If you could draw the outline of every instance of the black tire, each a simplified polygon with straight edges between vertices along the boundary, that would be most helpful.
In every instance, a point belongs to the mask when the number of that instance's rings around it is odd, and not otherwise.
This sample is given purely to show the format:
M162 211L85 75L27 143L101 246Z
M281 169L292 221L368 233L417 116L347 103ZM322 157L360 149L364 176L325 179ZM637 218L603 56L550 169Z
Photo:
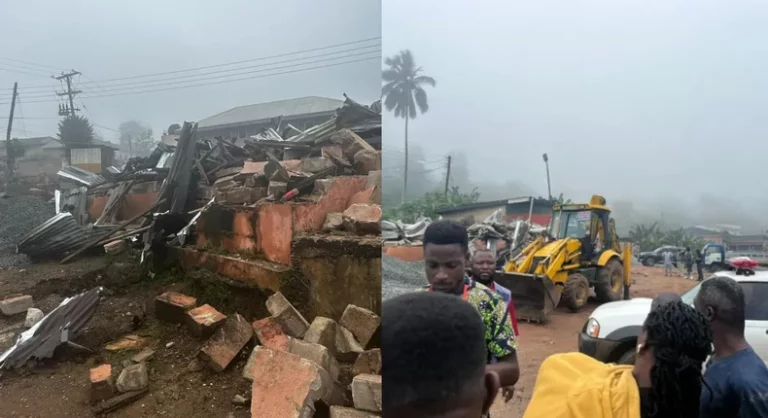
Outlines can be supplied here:
M585 305L586 305L589 294L589 283L585 276L579 273L574 273L569 275L564 287L564 288L561 298L562 303L570 310L573 312L577 312Z
M642 259L642 265L643 265L647 267L651 267L655 265L655 264L651 258L649 257Z
M633 347L627 351L623 354L621 356L617 362L617 364L624 365L634 365L635 363L636 358L637 354L636 349L637 348Z
M624 275L623 266L617 258L613 258L603 267L598 269L597 276L597 281L595 284L595 292L599 303L605 303L615 301L622 300L624 293Z

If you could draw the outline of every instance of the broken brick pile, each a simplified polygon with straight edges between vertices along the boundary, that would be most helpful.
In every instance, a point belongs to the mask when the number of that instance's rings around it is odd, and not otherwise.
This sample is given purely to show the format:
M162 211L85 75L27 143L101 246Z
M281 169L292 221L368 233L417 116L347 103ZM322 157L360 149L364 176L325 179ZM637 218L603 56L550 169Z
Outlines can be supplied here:
M281 293L275 293L267 299L266 306L271 316L250 323L239 314L225 316L210 305L197 306L197 298L173 292L166 292L155 298L155 315L162 321L186 325L190 333L200 338L207 338L193 362L187 369L196 370L206 366L216 372L224 371L252 341L254 347L242 372L243 378L253 383L250 397L239 395L232 401L237 405L247 405L250 401L251 417L311 417L320 405L328 409L331 418L360 417L378 417L381 413L381 352L378 348L380 317L369 310L352 305L347 306L339 322L317 316L310 324ZM91 399L102 408L115 404L117 397L136 396L148 388L145 360L154 352L147 348L132 358L136 364L126 366L113 383L111 365L101 365L91 370Z

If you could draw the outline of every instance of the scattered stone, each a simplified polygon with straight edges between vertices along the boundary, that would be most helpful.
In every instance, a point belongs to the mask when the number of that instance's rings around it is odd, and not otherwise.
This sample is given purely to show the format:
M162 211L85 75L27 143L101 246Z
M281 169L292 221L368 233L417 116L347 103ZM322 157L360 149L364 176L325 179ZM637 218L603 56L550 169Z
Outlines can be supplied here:
M268 310L277 323L281 326L285 333L296 338L302 338L310 325L307 321L280 292L278 292L269 297L266 302L266 306Z
M354 404L355 408L368 411L377 412L382 412L382 377L378 375L363 374L355 376L351 385Z
M287 335L273 317L269 317L253 322L252 325L256 342L268 348L281 351L289 351L291 338Z
M174 342L168 342L167 344L166 342L165 348L168 349L172 348L175 344Z
M238 394L233 397L232 403L236 405L242 406L246 406L250 405L250 398L248 398Z
M350 304L345 309L340 320L340 325L350 330L360 344L364 347L368 345L381 324L381 318L373 312L367 309Z
M334 186L335 182L335 178L329 178L327 179L320 179L316 180L314 186L313 191L310 197L315 200L318 200L327 194L332 187Z
M39 322L44 318L45 314L40 309L34 308L28 308L24 324L24 328L30 328Z
M33 300L32 296L28 295L23 295L21 296L17 296L4 299L0 302L0 311L3 315L10 316L18 314L24 312L33 307Z
M335 354L336 350L337 330L337 323L329 318L317 316L313 321L304 336L304 340L308 342L319 344L328 348L330 352Z
M226 199L227 203L232 204L238 204L249 203L251 200L251 190L247 188L243 187L240 187L227 191L226 195Z
M115 352L120 351L138 350L142 349L148 345L148 341L144 338L137 335L127 335L114 342L107 344L105 347L106 350Z
M346 157L353 161L355 154L362 150L366 150L374 152L376 151L372 146L352 131L348 129L342 129L332 135L330 139L332 143L340 145Z
M112 366L109 364L103 364L94 368L90 369L90 399L91 403L96 403L110 398L115 395L112 377Z
M270 181L269 185L267 189L267 194L273 196L275 199L279 199L283 197L287 191L287 183L285 182L274 181Z
M157 318L165 322L178 323L182 323L185 319L187 311L195 307L197 302L196 298L179 293L173 292L166 292L155 298L155 313Z
M353 372L355 375L364 374L381 374L381 349L373 349L364 352L359 355L353 366Z
M327 401L334 383L325 371L316 364L293 354L257 346L254 351L251 370L254 378L252 388L251 413L253 417L284 417L289 418L310 417L314 415L315 410L314 403L321 400Z
M365 350L355 338L353 334L346 328L341 325L337 326L336 343L336 356L338 360L346 362L354 362L357 358Z
M147 388L148 384L148 375L146 363L143 362L123 368L117 380L116 385L117 389L121 393L140 391Z
M125 368L129 367L135 364L132 360L128 359L123 359L121 363L124 369Z
M334 381L338 379L339 373L339 364L328 349L322 345L315 343L308 342L304 340L292 339L290 343L290 353L297 355L303 358L314 362L328 372L330 376Z
M381 154L379 151L359 150L353 157L354 170L358 174L363 175L367 175L372 171L376 171L381 170Z
M211 306L206 304L193 309L187 312L187 324L191 334L199 338L209 338L223 322L227 317Z
M104 401L103 401L93 408L94 415L100 415L112 411L137 400L144 396L149 391L145 388L144 390L124 393Z
M315 174L327 168L334 166L334 163L328 159L323 157L310 157L302 160L301 165L301 170L302 172Z
M253 328L241 315L236 314L227 318L222 326L218 328L211 338L204 344L199 354L200 358L208 364L210 368L217 372L223 371L246 345L253 335Z
M187 367L188 372L198 372L204 369L205 365L205 363L201 360L197 358L193 358L190 362Z
M250 202L255 202L268 196L268 192L267 187L254 187L250 189Z
M382 215L382 211L380 205L368 204L361 204L357 203L352 205L343 212L343 217L345 228L350 231L359 234L381 234L381 229L380 223Z
M17 334L14 330L0 333L0 351L7 349L14 345L17 338Z
M104 250L107 255L111 255L118 254L126 248L125 241L121 239L118 239L103 245Z
M323 226L323 231L331 231L340 229L343 225L343 217L341 212L331 212L327 214L325 222Z
M139 363L144 362L150 358L154 355L155 351L147 347L132 357L131 360L136 363Z
M339 406L330 406L330 418L377 418L380 416L373 413L366 411L362 411L352 408L345 407Z

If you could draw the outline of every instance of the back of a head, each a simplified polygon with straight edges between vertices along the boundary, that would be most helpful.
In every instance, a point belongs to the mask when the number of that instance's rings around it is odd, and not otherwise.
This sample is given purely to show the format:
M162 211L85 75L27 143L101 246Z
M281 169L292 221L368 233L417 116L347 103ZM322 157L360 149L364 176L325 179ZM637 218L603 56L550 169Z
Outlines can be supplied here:
M468 236L466 228L461 224L457 222L449 220L441 220L430 224L425 230L423 240L423 247L428 244L441 245L447 245L456 244L460 245L463 250L468 250Z
M483 324L477 312L472 306L453 296L439 293L425 292L402 295L384 302L382 310L382 378L385 386L383 393L383 408L387 416L423 416L438 417L453 410L463 400L485 396L484 384L486 353Z
M704 361L711 352L712 336L708 322L704 316L688 305L682 302L671 302L660 305L649 313L643 328L647 334L647 345L653 349L655 361L651 371L652 393L652 401L658 414L653 416L698 417L702 383L702 369ZM646 416L648 411L644 411L643 416Z
M655 297L652 301L651 310L654 310L660 306L667 305L665 304L676 302L682 302L681 296L675 293L667 292L662 292Z
M723 327L743 334L745 325L745 296L742 288L737 281L727 277L714 277L702 282L697 299L706 306L712 308L715 313L713 320L714 323L720 323L727 326Z

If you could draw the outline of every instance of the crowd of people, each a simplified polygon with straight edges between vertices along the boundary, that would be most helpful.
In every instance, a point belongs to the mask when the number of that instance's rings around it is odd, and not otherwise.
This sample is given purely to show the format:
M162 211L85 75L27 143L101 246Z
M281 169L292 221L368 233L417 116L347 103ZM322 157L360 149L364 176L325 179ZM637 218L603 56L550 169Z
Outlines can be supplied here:
M637 342L637 358L634 366L606 364L579 353L552 354L540 367L533 393L524 418L565 417L581 418L700 417L768 417L768 368L745 340L745 303L743 291L738 283L726 277L715 277L703 282L692 306L684 304L677 294L661 294L654 301ZM382 340L383 416L403 418L419 417L468 418L487 417L500 389L505 401L510 401L520 374L518 359L518 331L510 292L493 282L493 254L478 250L470 256L467 233L463 225L450 221L438 221L428 226L423 239L426 278L429 284L423 291L405 295L386 301L383 306Z
M698 281L703 281L703 274L704 256L701 250L697 249L694 255L691 251L690 247L686 247L684 251L680 254L682 263L685 269L685 273L684 277L687 279L693 279L693 268L696 267L697 277ZM673 275L675 260L675 254L671 251L667 251L662 254L663 263L665 271L665 276L669 276Z

